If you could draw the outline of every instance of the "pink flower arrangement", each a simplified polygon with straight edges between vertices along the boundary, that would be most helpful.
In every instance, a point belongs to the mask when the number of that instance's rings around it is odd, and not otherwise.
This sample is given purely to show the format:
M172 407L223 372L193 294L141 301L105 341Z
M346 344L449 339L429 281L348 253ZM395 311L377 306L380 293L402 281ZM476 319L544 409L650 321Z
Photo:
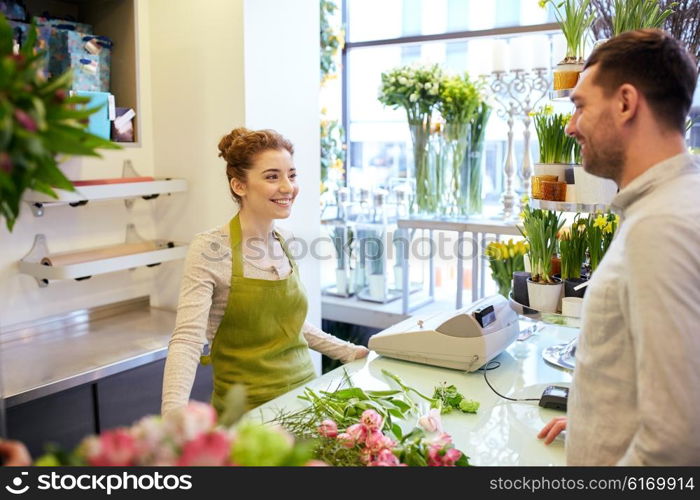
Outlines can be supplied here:
M398 442L386 435L382 430L384 423L382 416L374 410L364 410L357 424L352 424L343 432L337 432L337 424L331 420L324 420L318 428L319 436L337 440L344 448L356 449L361 463L369 467L384 466L393 467L411 465L446 466L468 465L467 457L454 447L451 436L443 432L439 410L431 410L429 414L419 419L420 428L416 428ZM425 430L436 435L430 439L426 437Z
M106 431L100 435L87 437L68 457L68 463L62 462L61 454L47 454L37 460L34 465L145 466L229 466L233 465L262 466L325 465L318 461L312 461L311 449L297 447L292 436L281 428L244 422L231 429L217 427L216 411L208 404L192 402L185 407L163 417L157 416L145 417L129 428L124 427Z

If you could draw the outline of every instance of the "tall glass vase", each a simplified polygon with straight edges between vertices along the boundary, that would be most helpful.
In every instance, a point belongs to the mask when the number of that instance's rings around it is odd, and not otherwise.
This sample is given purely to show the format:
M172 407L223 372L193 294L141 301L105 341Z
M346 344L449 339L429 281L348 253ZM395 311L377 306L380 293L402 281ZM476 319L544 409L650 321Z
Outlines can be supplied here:
M435 213L437 208L436 204L437 194L435 191L435 180L434 171L431 167L429 150L430 146L430 118L424 120L409 122L409 126L413 144L414 168L414 173L416 184L416 191L414 200L411 211L413 214L426 215L431 215Z
M482 162L485 142L486 128L491 110L486 104L482 104L477 115L470 125L468 137L467 154L463 165L462 178L463 184L461 193L464 198L459 207L463 210L462 215L474 215L481 214L483 206L482 189L483 174L482 167Z

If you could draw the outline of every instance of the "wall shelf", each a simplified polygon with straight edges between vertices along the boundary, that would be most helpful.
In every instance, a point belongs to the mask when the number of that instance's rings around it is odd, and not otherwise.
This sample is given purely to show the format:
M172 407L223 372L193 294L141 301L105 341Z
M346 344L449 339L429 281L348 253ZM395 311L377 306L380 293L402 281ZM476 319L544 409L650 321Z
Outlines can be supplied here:
M558 211L562 212L581 213L594 213L599 211L606 212L610 210L610 206L602 203L598 204L586 204L571 202L563 202L535 199L531 199L529 202L532 208L538 209Z
M36 217L42 216L46 207L68 205L75 207L84 205L91 201L118 199L124 199L129 209L134 198L142 198L146 200L155 199L160 195L186 191L188 186L186 179L174 179L166 178L149 181L99 184L77 187L75 192L56 190L59 198L53 198L43 193L32 191L25 195L24 200L30 207ZM123 168L122 178L131 178L140 177L129 160L125 160Z
M46 238L43 234L36 235L32 249L19 263L20 272L33 276L40 287L47 287L50 280L64 280L71 279L80 280L87 279L94 275L104 274L124 270L129 270L139 267L152 267L165 262L182 259L186 256L188 245L183 243L177 243L166 240L144 240L137 235L134 227L132 223L127 228L127 234L126 243L152 243L153 250L143 252L112 256L120 245L116 245L94 249L97 252L110 255L106 258L101 258L62 265L52 265L48 263L52 256L48 249Z

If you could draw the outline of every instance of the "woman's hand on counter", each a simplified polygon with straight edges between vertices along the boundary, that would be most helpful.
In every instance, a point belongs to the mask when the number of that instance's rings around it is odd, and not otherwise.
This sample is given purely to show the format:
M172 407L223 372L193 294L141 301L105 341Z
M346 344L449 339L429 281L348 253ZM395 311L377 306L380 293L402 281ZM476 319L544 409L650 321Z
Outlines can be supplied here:
M551 444L554 440L560 433L566 429L567 423L567 416L561 417L556 417L551 420L545 426L539 433L537 437L540 439L544 439L544 443L547 445Z
M354 359L355 360L361 359L367 357L370 351L366 348L366 347L358 345L354 347L355 351L353 360Z
M32 463L31 457L26 447L20 441L0 440L0 457L1 461L4 466L18 466L22 467L31 465Z

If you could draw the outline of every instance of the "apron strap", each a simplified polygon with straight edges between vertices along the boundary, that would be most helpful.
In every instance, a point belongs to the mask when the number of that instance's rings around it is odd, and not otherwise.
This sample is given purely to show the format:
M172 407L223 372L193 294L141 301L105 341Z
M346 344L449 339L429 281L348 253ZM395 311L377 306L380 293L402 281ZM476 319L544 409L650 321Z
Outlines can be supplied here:
M243 270L242 243L242 233L238 214L231 219L229 226L232 261L232 277L244 277ZM291 256L289 249L284 239L278 231L274 230L272 231L280 243L285 254L294 272L297 273L298 271L295 260Z
M295 259L291 255L287 244L284 239L278 231L274 230L273 232L276 237L279 241L286 256L292 268L295 273L297 272L297 268Z
M229 226L232 261L232 277L243 277L243 265L241 243L242 241L240 219L237 213L231 220Z

